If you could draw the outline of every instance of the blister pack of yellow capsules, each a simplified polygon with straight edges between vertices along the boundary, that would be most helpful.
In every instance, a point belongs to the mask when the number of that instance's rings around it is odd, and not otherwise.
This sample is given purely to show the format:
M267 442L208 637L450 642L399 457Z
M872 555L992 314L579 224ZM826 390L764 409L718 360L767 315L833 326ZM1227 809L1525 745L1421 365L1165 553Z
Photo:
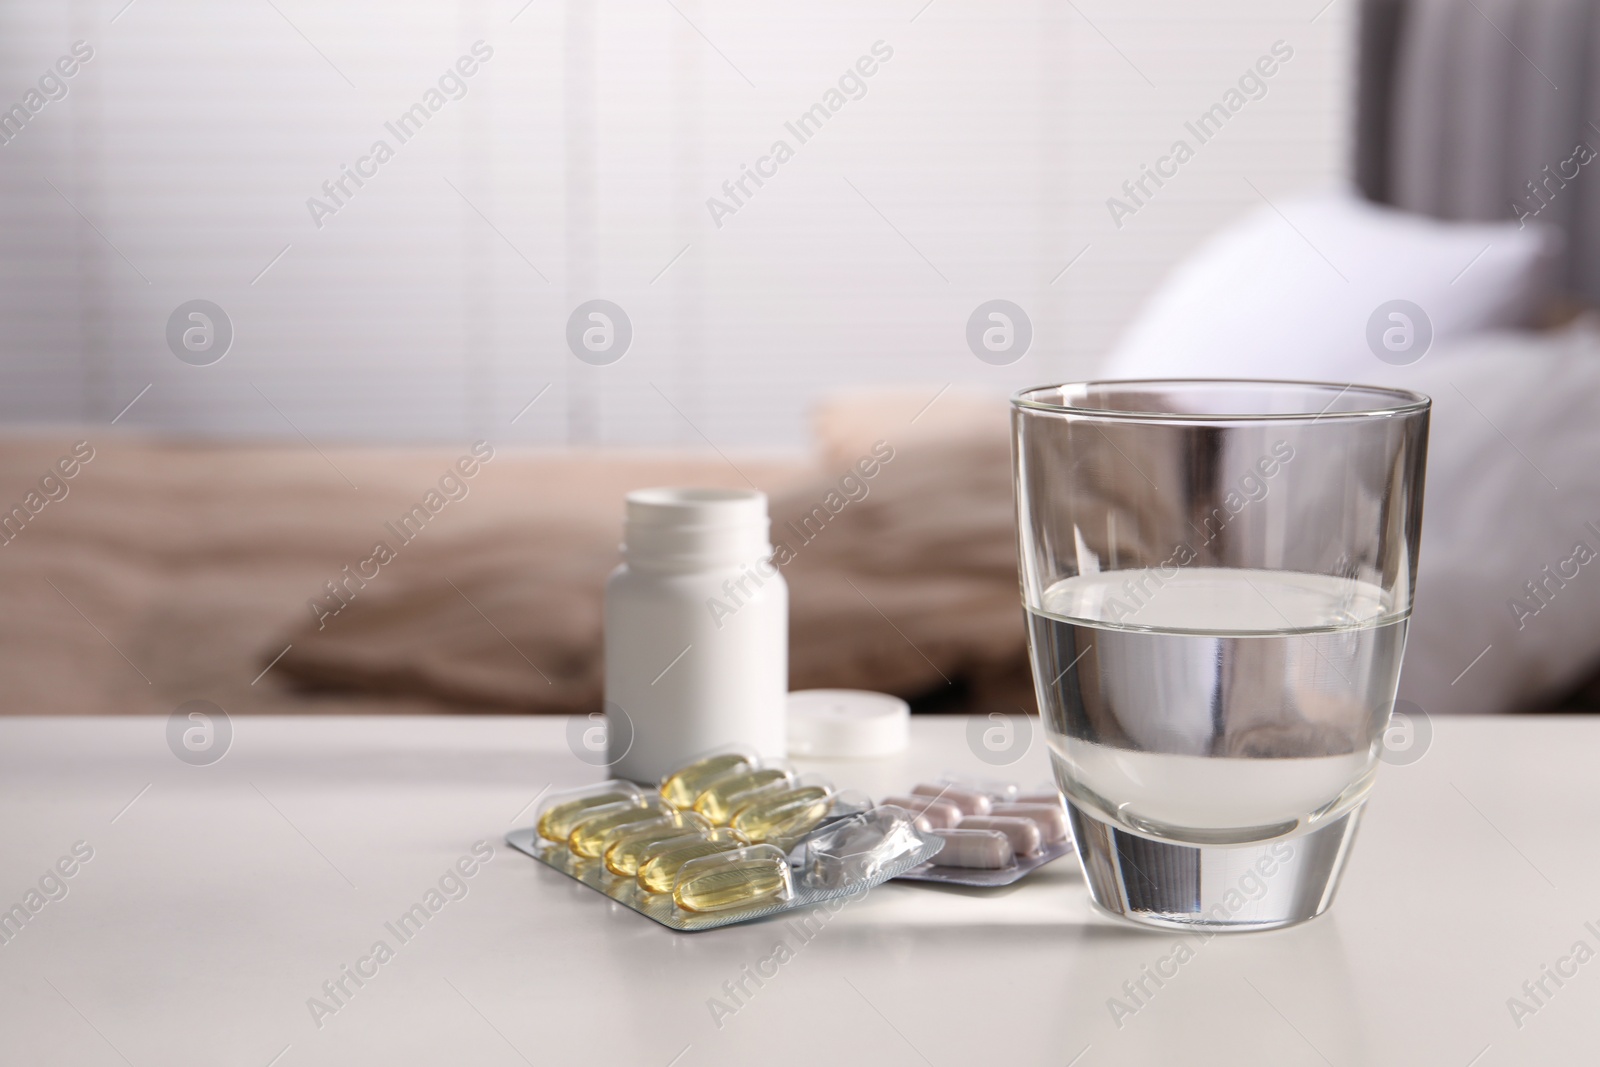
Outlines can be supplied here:
M864 891L923 863L943 848L943 840L921 827L912 812L834 790L826 782L798 778L789 767L736 751L707 756L669 774L654 791L618 779L550 796L539 807L535 826L507 834L507 844L665 926L682 931L698 931L745 921Z

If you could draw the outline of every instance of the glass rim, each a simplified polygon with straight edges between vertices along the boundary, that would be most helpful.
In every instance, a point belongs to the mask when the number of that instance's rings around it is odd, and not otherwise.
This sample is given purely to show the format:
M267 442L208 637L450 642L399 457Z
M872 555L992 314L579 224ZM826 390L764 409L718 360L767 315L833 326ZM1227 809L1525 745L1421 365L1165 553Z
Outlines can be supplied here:
M1010 396L1011 407L1020 411L1119 420L1177 423L1208 422L1292 422L1384 418L1427 411L1433 402L1427 395L1399 388L1353 383L1287 379L1203 378L1157 378L1149 379L1087 379L1023 388ZM1113 387L1125 392L1160 388L1229 387L1285 387L1334 395L1321 411L1261 412L1188 412L1125 410L1085 406L1081 404L1047 402L1035 398L1040 395L1075 388ZM1392 403L1343 411L1329 411L1340 397L1353 390L1391 400Z

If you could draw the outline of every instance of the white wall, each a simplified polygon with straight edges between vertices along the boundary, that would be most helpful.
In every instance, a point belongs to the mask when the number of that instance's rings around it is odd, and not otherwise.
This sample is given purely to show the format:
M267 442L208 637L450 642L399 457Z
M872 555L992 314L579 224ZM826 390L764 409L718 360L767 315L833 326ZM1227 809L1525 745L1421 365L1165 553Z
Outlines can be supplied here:
M0 7L0 108L12 104L79 38L95 55L0 153L0 419L108 421L149 385L119 424L199 432L402 439L478 436L551 442L789 447L803 443L808 404L849 385L974 383L1003 388L1087 374L1165 269L1223 221L1271 196L1335 180L1344 170L1350 0L1247 0L982 4L969 0L747 6L722 0L626 0L597 4L514 0L178 3L168 0L77 0L51 10L14 0ZM1105 203L1280 38L1295 56L1138 214L1114 226ZM319 230L305 202L369 145L455 61L481 38L494 57ZM614 300L631 315L636 339L620 363L582 364L564 346L567 312L592 296ZM1031 351L1011 367L988 366L966 348L965 321L980 301L1000 297L1025 307L1036 329ZM238 332L229 355L207 368L180 363L164 342L167 315L194 297L221 304ZM881 39L894 55L810 142L799 144L784 128ZM796 154L719 229L705 201L782 136ZM548 392L512 426L509 420L548 384Z

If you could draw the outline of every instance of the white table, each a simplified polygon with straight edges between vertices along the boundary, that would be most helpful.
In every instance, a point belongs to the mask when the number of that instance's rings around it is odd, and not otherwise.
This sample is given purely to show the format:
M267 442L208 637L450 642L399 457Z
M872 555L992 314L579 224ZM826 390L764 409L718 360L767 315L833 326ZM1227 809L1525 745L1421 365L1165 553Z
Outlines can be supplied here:
M1107 1002L1171 952L1180 935L1124 927L1091 911L1074 860L1065 859L1005 891L963 891L894 883L843 909L808 943L773 922L676 935L501 844L543 786L569 786L599 777L570 754L559 718L236 719L230 752L214 766L185 766L166 747L164 719L0 719L0 907L11 907L82 840L94 853L0 950L0 1063L138 1067L613 1063L649 1067L767 1063L1018 1064L1564 1064L1595 1062L1600 959L1587 961L1518 1026L1506 1003L1581 940L1600 951L1599 720L1441 720L1421 761L1383 770L1340 894L1328 916L1294 929L1210 939L1118 1027ZM918 719L910 752L877 762L808 764L844 785L880 793L947 770L994 774L968 752L962 718ZM494 856L404 945L387 928L480 839L493 844ZM317 1027L306 1002L383 939L395 950L390 958ZM718 1027L707 1004L783 938L793 954ZM1048 777L1038 740L1012 773L1029 785Z

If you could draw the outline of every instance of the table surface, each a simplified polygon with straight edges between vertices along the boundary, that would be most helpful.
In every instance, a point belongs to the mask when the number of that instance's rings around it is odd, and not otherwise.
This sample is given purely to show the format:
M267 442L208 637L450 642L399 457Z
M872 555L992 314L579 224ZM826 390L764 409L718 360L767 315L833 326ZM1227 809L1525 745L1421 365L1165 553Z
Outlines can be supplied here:
M535 795L600 777L571 754L561 718L236 718L227 756L208 767L181 763L167 747L165 719L0 718L0 909L37 907L0 948L0 1063L145 1065L550 1064L608 1062L649 1067L817 1062L952 1065L1149 1063L1180 1056L1184 1064L1494 1064L1591 1062L1600 989L1600 853L1595 850L1600 719L1437 720L1421 760L1382 769L1338 897L1328 915L1290 930L1201 938L1124 926L1091 910L1075 859L1066 858L1006 890L977 891L892 882L840 910L806 939L780 920L689 934L671 932L503 845L504 832L530 822ZM947 771L1039 782L1048 776L1041 742L1003 770L981 764L968 747L965 718L919 718L907 753L873 761L804 761L839 784L880 794ZM480 840L493 855L431 902L426 896ZM388 927L419 902L439 909L403 942ZM357 986L344 970L359 965L373 975ZM335 1003L322 986L343 979ZM390 953L367 964L380 940Z

